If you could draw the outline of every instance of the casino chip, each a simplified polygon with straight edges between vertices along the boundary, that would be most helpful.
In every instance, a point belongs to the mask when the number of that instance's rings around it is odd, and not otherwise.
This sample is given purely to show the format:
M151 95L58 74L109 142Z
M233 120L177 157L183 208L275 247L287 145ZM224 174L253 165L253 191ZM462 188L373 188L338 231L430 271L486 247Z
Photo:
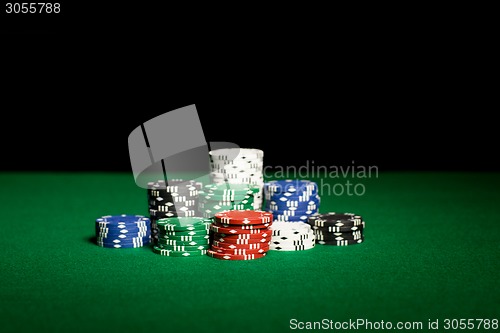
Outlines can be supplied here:
M231 249L219 247L212 245L210 250L217 252L217 253L235 255L257 254L259 254L265 253L269 250L269 246L261 248L253 249L240 249L242 248Z
M198 211L206 218L212 218L216 213L231 210L246 210L253 209L255 201L256 195L261 189L257 186L245 184L237 184L234 188L225 183L221 184L209 184L204 187L204 191L200 194Z
M339 213L329 212L331 213L319 214L315 214L311 216L308 221L312 226L323 227L335 226L340 227L345 227L358 226L363 224L363 220L361 216L350 213Z
M251 230L256 229L264 229L269 227L272 223L271 221L268 223L259 224L239 225L222 224L222 223L215 221L212 224L217 227L233 228L246 230L249 229Z
M161 248L163 249L175 251L183 251L183 252L187 251L191 251L206 250L210 248L210 244L200 245L191 246L187 245L172 245L162 244Z
M313 226L312 228L317 231L331 233L346 232L362 231L365 225L364 222L360 225L356 226L335 226L321 227Z
M158 240L156 245L153 249L153 253L171 257L185 257L205 255L210 246L210 236L209 231L212 220L200 217L178 217L172 218L161 219L157 221L158 233Z
M318 193L318 187L316 183L308 180L288 179L290 180L277 180L268 182L264 184L264 192L266 201L265 210L273 213L274 221L285 222L302 222L307 223L309 217L317 213L320 206L320 197Z
M253 235L257 234L258 235L269 235L271 234L268 229L269 228L247 229L243 229L238 226L235 228L231 227L221 227L213 225L209 229L215 233L230 235L245 235L249 234ZM268 237L266 236L261 236L264 237Z
M223 240L237 240L235 239L247 240L269 239L271 238L271 232L267 231L269 232L265 232L257 234L239 234L235 235L229 234L223 234L214 232L213 235L214 239Z
M113 248L135 248L143 246L150 243L150 231L149 227L150 223L150 219L141 215L129 215L124 214L120 215L115 215L103 216L95 220L96 244L102 247Z
M162 245L170 245L189 246L210 245L210 241L209 238L197 240L192 240L184 241L161 238L157 241Z
M365 222L361 216L351 213L342 213L328 212L330 213L318 214L314 214L308 218L308 224L312 226L313 231L316 238L316 243L322 245L345 246L359 244L364 241L364 234Z
M228 260L252 260L262 258L267 254L265 253L249 254L239 255L228 253L222 253L212 250L207 250L207 254L211 257L219 259Z
M315 247L316 241L314 233L309 224L298 222L277 222L275 221L270 228L272 232L272 235L270 245L270 250L283 251L298 251L309 250Z
M240 244L234 244L225 242L221 242L214 240L213 245L219 248L226 248L230 250L245 249L259 249L264 248L264 249L269 247L269 243L268 242L264 243L260 243Z
M355 240L338 240L326 241L320 240L316 242L319 244L324 245L343 246L353 245L362 243L364 240L364 236L363 238Z
M148 183L147 196L149 209L151 237L153 244L157 245L159 236L158 220L165 219L182 217L187 218L199 216L198 209L198 200L203 184L192 180L173 179L166 182L163 180Z
M174 236L176 231L182 232L187 231L205 231L209 229L212 220L200 217L178 217L176 218L169 218L159 219L157 222L158 228L161 230L174 232L172 234Z
M155 246L153 246L153 252L160 255L164 256L175 257L186 257L203 256L207 254L207 250L203 249L201 250L181 251L183 250L178 251L167 249L161 247Z
M253 197L252 209L258 210L262 209L262 192L264 183L263 168L263 161L264 153L262 150L249 148L229 148L225 149L220 149L209 151L211 172L210 175L212 182L220 186L226 186L230 197L237 194L241 195L243 191L248 191L245 186L249 187Z
M310 198L310 200L306 201L293 200L287 197L282 197L277 201L270 201L268 205L269 209L275 211L273 210L280 211L295 211L295 210L299 211L303 211L318 210L320 202L320 198L319 195L314 195L316 196Z
M177 241L186 242L195 241L193 242L209 240L210 236L208 233L205 235L194 235L184 234L176 233L176 235L171 235L168 231L164 234L160 231L158 241L164 240Z
M272 222L273 218L272 213L252 210L239 210L235 211L228 211L216 213L213 220L221 224L238 225L255 225L268 224Z
M308 196L312 196L318 194L318 187L316 183L308 180L290 179L285 180L279 180L271 181L265 184L266 193L270 194L271 196L277 194L281 194L283 195L287 193L294 196L298 196L303 194L307 194Z
M221 243L241 245L246 245L262 243L269 244L270 240L270 237L262 238L247 238L243 239L241 238L223 237L219 237L219 238L215 237L217 235L214 235L214 241Z
M271 213L252 210L235 210L222 212L215 214L213 223L211 224L210 229L213 235L210 248L207 252L208 255L214 258L226 260L250 260L263 258L270 248L270 242L272 234L270 227L273 219Z
M364 236L361 230L350 232L340 232L326 233L316 230L314 230L314 234L317 240L329 241L332 240L355 240L360 239Z

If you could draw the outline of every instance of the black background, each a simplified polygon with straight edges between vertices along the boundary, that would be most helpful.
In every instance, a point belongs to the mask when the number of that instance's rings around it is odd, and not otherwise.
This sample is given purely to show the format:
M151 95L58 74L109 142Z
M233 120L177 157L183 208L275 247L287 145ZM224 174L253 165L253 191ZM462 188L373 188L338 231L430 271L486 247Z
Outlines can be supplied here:
M468 27L444 25L439 29L424 30L421 24L402 26L407 17L400 17L396 23L376 20L362 26L352 22L339 26L332 15L331 21L314 20L306 25L298 16L261 29L261 23L256 18L241 21L238 15L225 21L208 19L206 24L195 25L192 18L181 25L171 23L173 16L136 17L131 6L116 12L104 7L99 13L88 8L65 5L66 11L58 18L44 17L31 18L2 17L6 56L2 66L4 87L2 93L2 170L84 170L129 171L127 139L129 133L143 122L162 113L191 104L197 107L207 141L227 141L264 150L266 165L302 165L308 161L328 165L376 165L382 170L499 170L497 128L493 113L488 44L481 43L482 36L469 32Z

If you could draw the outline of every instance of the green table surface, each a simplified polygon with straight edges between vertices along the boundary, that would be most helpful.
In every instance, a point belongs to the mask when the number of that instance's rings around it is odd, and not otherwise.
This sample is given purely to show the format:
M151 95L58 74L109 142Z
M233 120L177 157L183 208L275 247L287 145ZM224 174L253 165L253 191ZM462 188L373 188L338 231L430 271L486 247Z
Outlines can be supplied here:
M115 249L101 248L92 243L95 219L102 215L126 213L147 215L146 191L136 186L129 173L0 173L1 250L0 261L0 326L4 332L291 332L290 320L309 322L327 319L339 322L362 319L374 322L423 322L423 329L403 332L426 332L428 320L463 319L500 319L500 173L381 173L377 178L357 180L365 185L366 195L322 195L320 211L356 212L366 220L365 243L348 247L316 246L313 250L298 252L269 252L265 258L252 261L224 261L207 257L173 258L156 255L147 247L136 249ZM333 184L343 180L311 179Z

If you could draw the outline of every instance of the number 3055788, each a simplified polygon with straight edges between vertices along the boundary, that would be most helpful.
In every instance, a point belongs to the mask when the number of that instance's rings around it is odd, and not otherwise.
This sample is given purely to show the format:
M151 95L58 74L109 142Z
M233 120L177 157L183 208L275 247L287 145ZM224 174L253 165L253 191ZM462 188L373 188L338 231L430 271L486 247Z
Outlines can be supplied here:
M49 14L55 13L56 14L61 12L61 8L60 3L6 3L6 13L9 14L13 13L16 14L29 14L27 13L36 14L36 13L40 14L44 13Z

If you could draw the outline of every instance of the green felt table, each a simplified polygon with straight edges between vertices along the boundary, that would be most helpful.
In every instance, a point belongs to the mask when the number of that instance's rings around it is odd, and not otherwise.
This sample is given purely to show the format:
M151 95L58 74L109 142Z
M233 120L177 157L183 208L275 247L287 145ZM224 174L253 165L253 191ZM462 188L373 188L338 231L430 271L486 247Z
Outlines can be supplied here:
M0 326L3 332L284 332L291 331L290 319L307 322L329 319L340 322L359 319L390 322L423 322L425 332L428 320L463 319L500 319L500 241L500 173L382 173L378 178L364 179L365 195L322 195L321 211L349 211L362 215L366 222L365 243L348 247L318 246L311 250L300 252L269 252L265 258L252 261L224 261L207 257L173 258L156 255L147 247L136 249L107 249L93 244L95 218L107 214L147 214L146 192L134 184L132 176L126 173L0 173L1 232L0 281Z

